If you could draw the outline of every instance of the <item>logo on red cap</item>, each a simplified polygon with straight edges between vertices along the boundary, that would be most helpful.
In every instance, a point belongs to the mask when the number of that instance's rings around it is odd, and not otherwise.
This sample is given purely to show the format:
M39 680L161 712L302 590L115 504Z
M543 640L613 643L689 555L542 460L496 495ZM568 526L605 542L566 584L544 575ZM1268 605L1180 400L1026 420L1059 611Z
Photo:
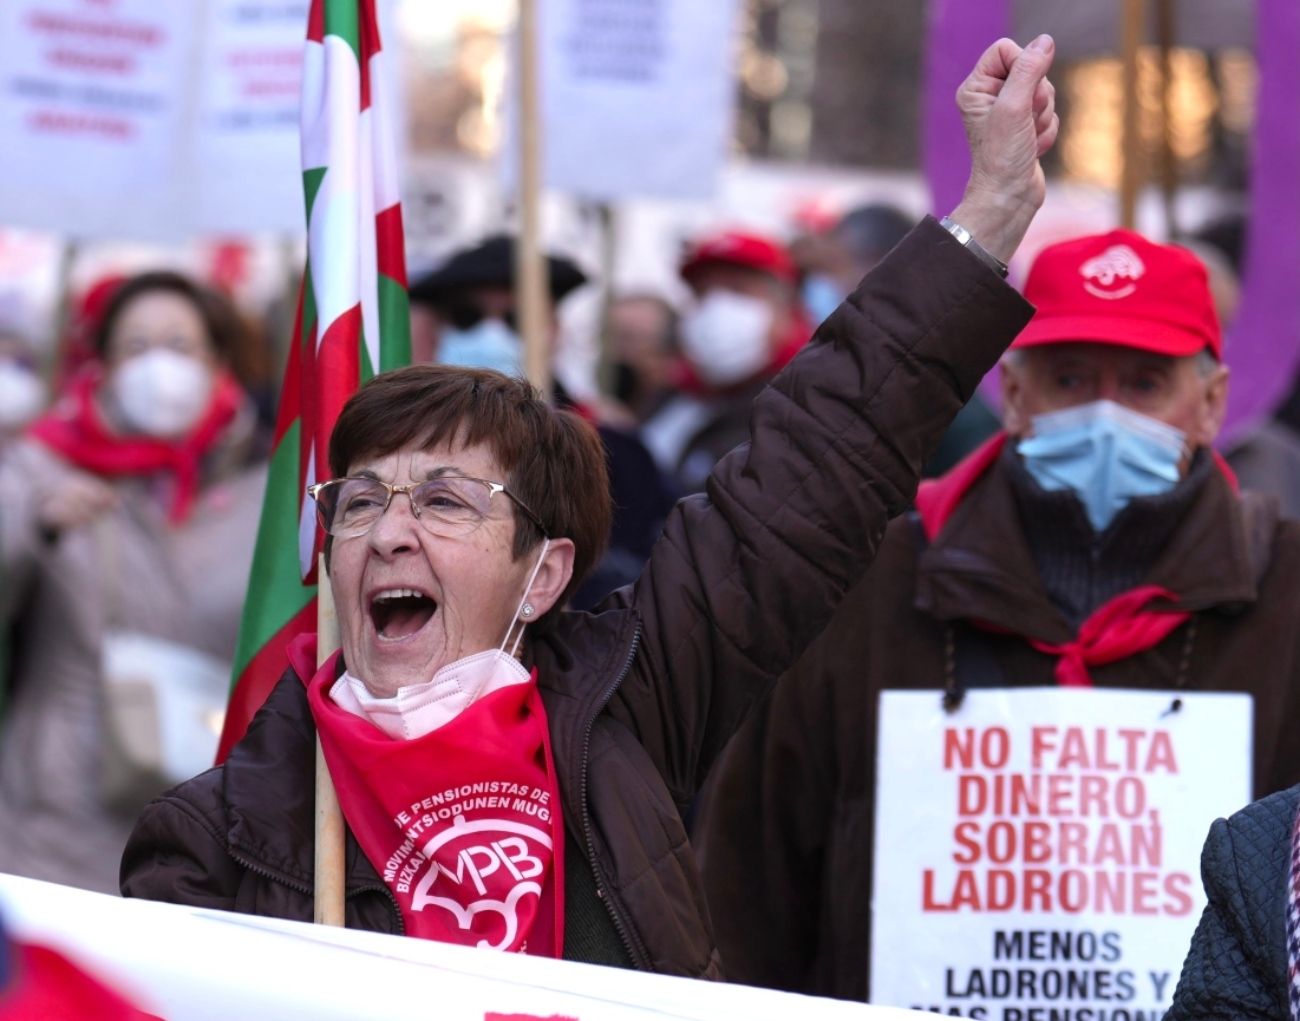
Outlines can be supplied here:
M1112 300L1124 298L1136 292L1136 283L1146 272L1146 266L1133 248L1125 244L1118 244L1110 247L1100 254L1084 262L1078 271L1084 279L1083 287L1088 293L1098 298Z

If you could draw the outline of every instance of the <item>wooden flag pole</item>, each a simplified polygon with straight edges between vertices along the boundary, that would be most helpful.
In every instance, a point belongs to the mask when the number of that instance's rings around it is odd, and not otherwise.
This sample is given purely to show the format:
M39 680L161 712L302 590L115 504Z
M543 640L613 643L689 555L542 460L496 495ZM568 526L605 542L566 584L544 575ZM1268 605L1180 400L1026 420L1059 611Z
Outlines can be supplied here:
M1160 58L1160 98L1161 120L1160 143L1160 181L1166 220L1165 229L1167 237L1176 238L1180 233L1177 215L1178 166L1173 146L1172 127L1172 106L1173 74L1171 52L1174 46L1176 32L1174 0L1156 0L1156 32Z
M542 250L540 231L541 166L540 158L541 132L538 97L537 10L536 0L518 0L518 60L517 64L519 161L518 200L520 228L516 254L516 293L525 352L525 368L528 379L548 399L551 393L550 324L548 269Z
M316 923L341 927L345 925L344 902L345 891L344 870L344 823L336 794L318 735L316 740L315 845L314 874L314 919ZM318 556L317 634L317 667L321 666L340 647L336 613L323 554Z
M613 397L615 389L614 369L615 357L612 340L611 315L614 296L614 282L616 277L617 241L617 221L615 208L611 202L603 202L598 207L601 230L601 272L602 280L598 336L599 352L597 379L599 392L606 397Z
M1141 141L1139 127L1138 62L1143 36L1145 13L1145 0L1124 0L1122 32L1122 133L1120 201L1120 226L1131 229L1135 227L1137 197L1142 181Z

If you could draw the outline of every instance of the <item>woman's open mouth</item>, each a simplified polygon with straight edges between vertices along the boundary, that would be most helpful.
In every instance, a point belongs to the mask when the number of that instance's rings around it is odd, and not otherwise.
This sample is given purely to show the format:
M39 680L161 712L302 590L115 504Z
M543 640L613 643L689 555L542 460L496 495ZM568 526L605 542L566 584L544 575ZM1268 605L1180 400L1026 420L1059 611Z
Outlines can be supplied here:
M396 641L407 638L421 630L432 618L438 607L437 603L429 596L417 590L408 588L395 588L382 591L373 596L370 602L370 613L372 624L379 640Z

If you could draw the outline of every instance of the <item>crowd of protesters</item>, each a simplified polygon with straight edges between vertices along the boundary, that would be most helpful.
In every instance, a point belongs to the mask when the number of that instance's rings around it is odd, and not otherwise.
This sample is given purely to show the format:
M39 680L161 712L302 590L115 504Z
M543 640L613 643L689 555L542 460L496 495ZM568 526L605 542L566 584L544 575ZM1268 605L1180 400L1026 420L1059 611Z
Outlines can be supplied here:
M973 360L948 352L953 422L922 406L868 423L886 448L920 429L927 477L912 503L908 472L887 501L872 467L843 500L873 503L860 522L819 519L807 548L844 563L814 563L781 540L782 506L762 482L809 473L817 461L773 426L806 415L809 435L837 419L836 378L861 367L852 349L928 317L881 288L917 277L919 261L993 292L1006 268L975 241L965 254L940 247L960 232L876 203L848 209L828 228L792 242L736 228L686 238L677 270L686 299L641 290L610 295L600 321L609 392L582 396L557 385L551 402L592 426L607 473L609 534L595 537L589 573L547 582L548 535L523 592L575 612L613 604L650 625L645 639L631 641L634 689L602 724L640 777L640 755L677 782L656 804L654 857L626 860L660 875L666 895L640 890L588 844L596 881L556 862L574 899L560 911L597 960L854 999L867 998L873 875L873 794L881 772L908 765L876 762L877 699L884 688L934 689L954 709L972 689L1069 686L1250 694L1254 702L1253 793L1268 800L1214 829L1206 855L1207 908L1170 1017L1290 1018L1300 1007L1295 978L1300 931L1300 854L1296 784L1300 784L1300 628L1300 435L1286 408L1221 454L1214 445L1225 416L1231 358L1221 339L1234 310L1234 252L1211 232L1170 245L1124 230L1068 239L1039 253L1021 290L1037 314L1020 330L1014 294L994 298L1007 334L998 411L974 390ZM0 331L0 871L115 892L124 845L145 804L183 776L167 748L215 726L186 730L169 689L182 674L206 685L213 715L233 655L266 471L267 417L232 370L249 341L245 322L215 287L166 270L104 281L73 319L90 343L52 372L33 337ZM513 238L497 234L456 251L410 284L413 363L521 375ZM181 900L211 877L171 871L186 840L155 804L126 861L126 893ZM593 281L573 259L549 255L552 344L565 298ZM806 587L770 592L758 564L730 597L729 564L746 562L764 540L773 584L811 568ZM650 918L661 895L678 907L698 894L684 935ZM244 874L188 902L243 908ZM608 881L630 905L630 937L600 913ZM381 902L360 925L394 932L413 922ZM404 455L413 440L397 433L387 448L357 447L363 460ZM288 783L277 758L249 798ZM679 812L701 854L702 884L681 829L664 821ZM535 938L569 957L562 920ZM224 813L229 791L184 796ZM321 523L335 537L352 538L331 504ZM858 546L820 542L862 526ZM813 373L820 345L841 359ZM733 520L696 517L716 501ZM394 401L433 383L412 376ZM556 673L572 661L564 648L546 661ZM774 392L764 417L752 417L756 397ZM742 595L764 619L737 618ZM900 394L937 378L919 369ZM213 823L185 824L221 842Z

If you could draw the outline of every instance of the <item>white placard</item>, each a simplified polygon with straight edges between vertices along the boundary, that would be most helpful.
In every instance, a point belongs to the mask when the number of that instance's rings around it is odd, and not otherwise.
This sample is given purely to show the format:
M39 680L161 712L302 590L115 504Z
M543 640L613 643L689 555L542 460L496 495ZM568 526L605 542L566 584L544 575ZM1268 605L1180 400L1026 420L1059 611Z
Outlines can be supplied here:
M870 982L872 1003L916 1007L991 1021L1034 1021L1054 1017L1157 1021L1170 1003L1182 962L1205 901L1199 877L1199 854L1211 821L1241 808L1249 801L1252 754L1252 703L1245 695L1159 692L1045 688L969 691L957 712L944 712L938 691L882 692L877 773Z
M198 6L194 4L135 0L90 3L85 0L8 0L0 6L0 34L5 54L0 73L0 224L33 227L90 236L113 234L118 225L134 225L136 237L167 236L166 224L183 214L174 181L183 169L185 128L189 111L189 74Z
M298 143L298 89L309 2L303 0L7 0L0 7L0 36L6 51L0 78L0 225L31 227L82 238L175 242L195 235L304 231L304 217Z
M538 43L544 179L546 186L597 201L639 196L704 200L715 194L731 139L734 104L733 64L737 46L737 4L733 0L548 0L538 5ZM502 149L507 178L513 181L517 156L513 137L508 137ZM514 102L514 84L506 92L507 102ZM508 127L514 123L513 107L505 119Z
M118 898L0 874L0 912L10 937L54 946L144 1009L170 1021L284 1021L408 1021L413 1018L436 1018L440 1021L714 1021L719 1018L774 1021L924 1021L922 1015L846 1002L451 945L424 940Z
M194 229L199 232L302 231L305 223L299 149L299 88L310 0L209 0L192 153L193 168L201 187L194 213Z

